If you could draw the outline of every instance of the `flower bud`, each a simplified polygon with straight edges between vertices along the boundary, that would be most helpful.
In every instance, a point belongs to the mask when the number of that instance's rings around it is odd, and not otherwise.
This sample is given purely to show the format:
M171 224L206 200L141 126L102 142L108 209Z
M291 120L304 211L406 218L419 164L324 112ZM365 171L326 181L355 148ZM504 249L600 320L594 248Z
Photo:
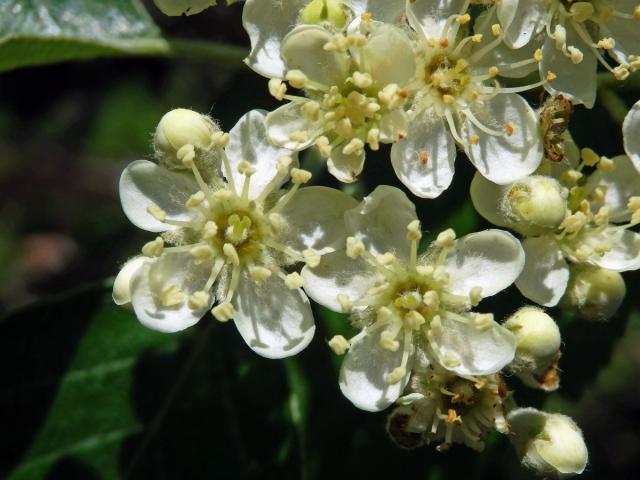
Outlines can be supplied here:
M543 475L565 478L584 472L588 459L588 452L580 429L571 418L560 414L551 414L539 411L533 408L520 408L509 413L508 420L511 425L511 439L523 464Z
M154 2L159 9L167 16L181 16L182 14L191 15L199 13L207 8L216 4L216 0L154 0Z
M212 134L220 129L215 124L209 117L187 109L173 109L164 115L157 126L154 138L155 153L158 160L168 167L182 169L186 168L178 155L178 151L187 144L199 149L206 150L212 146Z
M561 224L565 217L567 209L567 192L558 181L552 178L543 176L531 176L513 184L507 189L502 201L502 207L506 216L509 220L512 228L525 235L539 235L554 230Z
M134 275L145 262L148 258L141 255L132 258L125 263L116 277L113 286L112 297L115 303L120 306L126 306L130 305L131 297L130 283Z
M342 0L312 0L302 11L299 18L299 23L308 24L319 24L327 22L338 28L342 28L347 23L347 17Z
M517 344L515 357L509 368L528 386L549 391L557 389L559 385L559 376L557 366L560 355L561 338L559 328L552 318L539 308L533 307L523 307L511 316L503 325L515 335Z
M624 280L621 274L617 272L597 267L584 265L572 265L570 279L564 296L561 301L562 306L573 309L580 317L589 320L607 320L613 316L622 303L626 293L626 288Z

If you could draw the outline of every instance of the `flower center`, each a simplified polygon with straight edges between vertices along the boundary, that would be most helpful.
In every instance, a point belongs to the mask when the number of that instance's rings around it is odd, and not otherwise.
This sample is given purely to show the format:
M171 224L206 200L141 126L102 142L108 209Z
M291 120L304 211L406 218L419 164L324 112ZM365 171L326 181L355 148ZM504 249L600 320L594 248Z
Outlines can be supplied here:
M471 80L467 71L469 66L468 62L462 59L456 59L445 53L440 53L433 56L431 60L425 67L425 78L426 82L431 84L441 98L446 95L458 97L464 93L468 86Z

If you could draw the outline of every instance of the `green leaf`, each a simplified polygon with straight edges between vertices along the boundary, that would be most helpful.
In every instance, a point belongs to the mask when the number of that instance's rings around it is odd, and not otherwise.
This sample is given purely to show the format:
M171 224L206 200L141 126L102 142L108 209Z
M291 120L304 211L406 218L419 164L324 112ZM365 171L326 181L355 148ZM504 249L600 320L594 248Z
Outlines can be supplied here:
M0 346L3 384L0 388L0 417L4 432L0 437L3 459L0 465L0 478L29 479L43 478L52 466L69 458L80 459L107 478L118 478L118 453L121 441L142 429L130 399L136 363L141 354L159 355L176 349L180 337L160 334L141 327L132 315L114 306L110 293L103 285L22 310L4 319L0 325Z
M139 0L3 0L0 4L0 72L26 66L39 65L69 60L77 60L108 56L165 53L169 51L169 43L161 37L160 32Z

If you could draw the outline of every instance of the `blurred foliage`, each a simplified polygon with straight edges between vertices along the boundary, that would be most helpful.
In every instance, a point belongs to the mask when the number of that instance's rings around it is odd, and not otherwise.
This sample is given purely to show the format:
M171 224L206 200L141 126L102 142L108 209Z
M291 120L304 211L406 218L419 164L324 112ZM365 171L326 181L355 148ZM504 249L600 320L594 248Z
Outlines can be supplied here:
M316 306L317 332L313 344L298 357L281 362L259 358L244 344L232 325L217 325L210 316L182 335L160 335L139 325L132 314L113 306L104 278L114 274L125 259L136 253L148 236L129 224L119 208L116 179L127 162L151 155L151 132L164 111L180 106L211 113L226 130L249 108L273 109L278 105L268 94L265 80L237 64L222 66L193 55L186 58L109 59L11 71L0 76L0 288L0 307L8 312L0 322L1 379L0 390L0 478L22 479L201 478L232 479L293 478L308 479L375 478L400 475L424 480L533 478L519 466L505 436L491 436L482 455L459 446L439 454L431 446L407 453L394 447L384 434L385 413L360 412L341 395L336 381L341 360L325 344L334 334L353 334L346 317ZM583 427L592 458L585 478L637 479L640 463L639 409L640 317L636 300L640 294L640 274L625 274L629 297L616 317L607 323L588 323L552 309L563 331L563 388L550 395L528 389L514 379L508 379L518 403L568 413ZM423 245L444 228L452 227L461 235L490 226L474 212L467 193L474 170L461 154L453 186L435 201L413 198L426 231ZM221 40L237 44L235 52L246 49L247 41L241 27L241 7L215 8L195 17L166 18L149 9L166 38ZM577 107L570 129L578 142L611 157L621 151L621 132L606 105L598 104L591 112ZM381 182L399 186L384 150L369 156L362 181L344 188L359 199ZM479 305L502 319L526 302L514 288ZM341 188L313 152L303 154L303 165L314 172L313 182ZM618 100L630 105L639 91L608 86ZM537 91L527 97L534 105L540 101ZM41 2L58 6L71 0ZM73 2L94 6L101 2ZM5 34L0 27L0 48ZM113 5L136 5L125 1Z

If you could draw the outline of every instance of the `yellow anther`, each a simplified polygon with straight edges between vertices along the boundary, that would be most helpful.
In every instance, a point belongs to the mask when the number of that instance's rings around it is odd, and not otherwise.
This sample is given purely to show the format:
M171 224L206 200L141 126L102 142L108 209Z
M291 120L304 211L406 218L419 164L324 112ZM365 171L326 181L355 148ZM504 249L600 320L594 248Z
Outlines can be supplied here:
M476 327L480 331L485 331L492 327L494 322L493 315L491 314L476 314L474 318L474 323Z
M405 314L404 321L405 326L413 330L418 330L421 326L425 324L426 320L419 312L415 310L411 310Z
M302 252L305 263L311 268L315 268L320 264L321 260L321 255L316 251L312 249L306 249Z
M321 156L326 157L330 157L332 149L331 148L329 139L325 136L321 136L316 139L315 144Z
M226 322L230 320L235 316L236 312L234 306L229 302L223 302L213 308L211 311L215 319L221 322Z
M303 279L296 271L287 275L286 276L284 282L287 288L294 290L302 287L304 283Z
M442 96L442 100L447 104L453 104L455 101L455 97L449 94L445 94Z
M365 250L365 245L354 237L348 237L346 241L346 253L350 258L355 259L359 257Z
M512 122L508 122L504 127L507 134L509 136L513 135L515 132L515 126Z
M391 371L387 376L386 381L390 384L394 384L399 382L404 378L406 374L406 370L404 367L400 366Z
M289 171L290 165L291 165L293 161L292 157L288 156L282 156L277 159L276 163L276 167L277 171L280 176L286 175Z
M164 240L159 236L154 240L147 243L142 247L142 254L148 257L159 257L163 253L164 247Z
M237 169L240 174L244 174L246 176L251 176L256 173L256 168L253 166L248 162L244 160L243 160L238 164Z
M463 25L467 23L471 20L471 16L467 13L466 14L457 16L456 18L456 22L460 25Z
M434 242L436 246L443 248L449 248L453 247L456 237L455 231L450 228L439 234Z
M146 211L157 220L163 223L166 219L166 212L159 207L155 205L150 205L152 206L147 207Z
M562 182L567 185L571 186L576 184L583 176L583 174L576 170L571 169L566 171L562 173L561 178Z
M373 82L372 76L368 73L364 73L356 71L353 74L351 78L353 84L359 88L367 88L371 86Z
M610 37L600 39L597 43L597 47L602 49L609 50L615 48L615 41L614 39Z
M309 140L310 136L308 131L294 131L288 135L289 140L290 140L294 142L305 142Z
M232 264L237 266L240 264L240 260L237 251L234 246L230 243L225 243L223 246L223 253Z
M199 191L194 194L190 196L186 203L186 206L190 208L196 207L200 205L205 199L205 195L203 191Z
M503 33L502 29L500 25L496 23L496 24L491 25L491 31L494 36L498 36L502 34Z
M635 212L640 211L640 196L634 196L629 198L627 205L627 207L631 212Z
M477 306L480 302L482 299L482 288L478 286L474 287L472 287L469 292L469 298L472 306Z
M551 82L554 81L557 77L557 75L553 72L550 70L548 70L546 76L546 80L547 82Z
M390 265L396 261L396 257L391 253L389 252L385 252L387 253L376 255L376 261L379 265L386 266Z
M370 148L375 151L379 150L380 145L379 141L380 135L380 130L376 128L371 128L373 129L370 129L367 135L367 144L368 142Z
M615 165L614 161L610 159L602 156L596 167L599 170L606 172L611 172L615 170Z
M581 50L573 46L569 46L567 49L568 52L571 60L573 64L578 64L582 62L584 56Z
M498 75L499 71L497 67L495 66L493 66L489 68L488 72L491 77L494 77Z
M193 166L193 161L195 157L195 149L193 145L189 144L184 144L176 153L177 158L182 162L185 167L190 168Z
M205 223L205 224L202 231L202 235L203 239L210 239L214 238L217 234L218 230L218 228L215 222L211 220L210 220Z
M436 291L432 290L428 290L430 291L425 292L422 298L422 302L423 302L425 306L432 310L437 310L440 304L440 300L439 296Z
M165 307L169 307L176 306L180 304L184 301L184 294L181 289L174 285L170 285L163 289L160 295L160 303Z
M335 335L328 343L329 347L338 355L342 355L350 348L350 344L348 340L344 336L340 335Z
M353 305L348 295L344 294L338 294L337 296L337 300L341 307L344 312L348 312L352 309Z
M277 100L282 101L287 90L287 86L280 79L274 78L269 80L268 85L268 89L270 94Z
M476 145L479 143L480 137L476 134L472 134L470 138L470 142L472 145Z
M197 263L212 259L215 255L215 252L211 246L207 245L194 245L189 251L190 255L195 258Z
M385 330L380 334L380 338L379 343L380 347L386 350L393 351L393 352L397 351L400 345L398 341L394 338L397 335L387 330Z
M580 152L581 158L586 166L595 166L600 160L600 156L595 153L596 152L589 148L583 148Z
M542 54L542 50L539 48L535 50L533 57L537 62L539 62L541 61L543 57Z
M304 115L311 120L315 120L319 118L320 108L321 108L319 103L315 101L306 101L302 107L301 110Z
M210 296L208 292L202 291L198 291L189 296L188 301L188 307L193 310L205 309L209 307Z
M407 227L407 239L411 241L419 241L422 237L421 226L420 221L416 219L410 222Z
M483 35L481 34L475 34L471 37L471 41L474 43L479 43L482 41L483 37Z
M564 230L568 233L574 233L578 231L585 226L588 220L586 216L583 212L578 211L573 214L567 216L560 225L559 228Z
M222 148L226 147L230 140L230 137L228 133L219 131L212 134L211 139L212 139L212 143L217 146Z
M612 73L613 71L614 77L618 80L623 81L627 79L630 73L628 68L626 66L622 65L618 65L617 67L613 68Z
M291 172L291 179L294 184L304 184L308 182L312 177L312 173L306 170L297 168L292 168L290 174Z
M307 76L300 70L295 69L287 72L285 77L291 86L298 89L301 89L305 87L308 80Z
M342 152L345 155L361 155L364 150L364 142L358 138L352 138L348 144L343 147Z
M254 266L249 267L249 274L252 280L257 283L260 284L267 280L272 275L272 271L267 268L260 266Z

